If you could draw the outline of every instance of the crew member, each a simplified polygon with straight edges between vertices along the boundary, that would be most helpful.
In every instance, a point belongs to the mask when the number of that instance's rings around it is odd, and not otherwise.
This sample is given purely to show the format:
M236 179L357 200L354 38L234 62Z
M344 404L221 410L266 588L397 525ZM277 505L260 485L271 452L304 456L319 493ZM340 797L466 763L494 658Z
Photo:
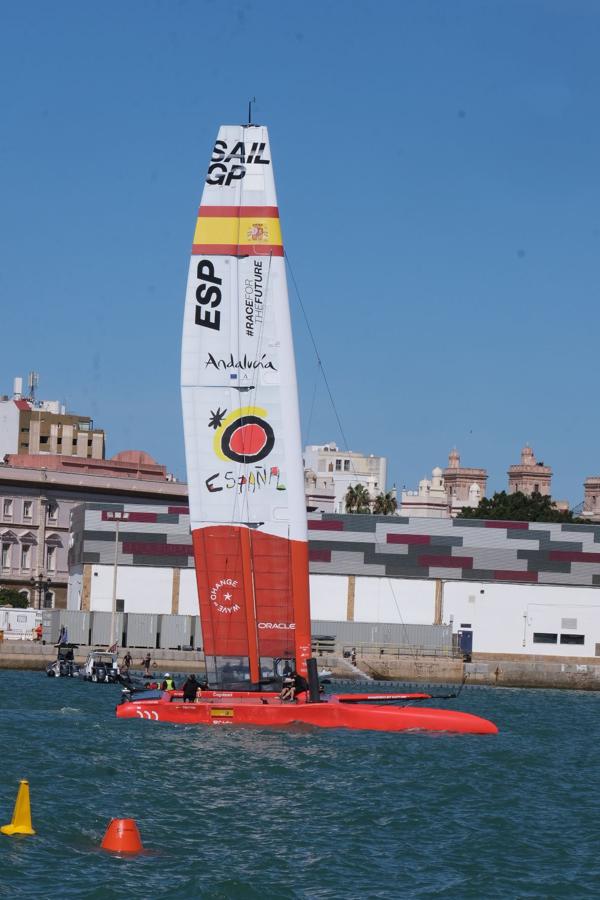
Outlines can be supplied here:
M191 703L195 702L197 693L200 687L199 683L198 683L194 674L192 672L183 684L183 703L187 702Z
M293 676L294 682L294 700L298 695L306 693L309 689L309 685L306 679L301 675L295 672Z
M151 654L148 652L141 662L141 663L144 668L144 676L151 677L150 667L151 663Z
M129 670L133 661L131 655L128 651L124 657L122 667L124 673L127 674L129 673Z
M165 679L163 682L162 690L174 690L175 688L173 679L170 675L170 673L165 673Z
M282 680L282 689L279 696L281 701L286 702L290 702L294 700L295 691L294 682L294 677L293 673L285 674Z

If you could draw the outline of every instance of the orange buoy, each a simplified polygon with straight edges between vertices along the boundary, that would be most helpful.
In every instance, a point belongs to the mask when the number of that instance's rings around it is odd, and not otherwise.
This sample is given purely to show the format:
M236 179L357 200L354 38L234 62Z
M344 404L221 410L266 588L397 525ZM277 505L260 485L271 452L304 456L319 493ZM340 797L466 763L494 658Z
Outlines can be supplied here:
M120 853L137 853L144 850L140 834L135 820L128 818L112 818L109 824L101 844L101 848L108 851Z

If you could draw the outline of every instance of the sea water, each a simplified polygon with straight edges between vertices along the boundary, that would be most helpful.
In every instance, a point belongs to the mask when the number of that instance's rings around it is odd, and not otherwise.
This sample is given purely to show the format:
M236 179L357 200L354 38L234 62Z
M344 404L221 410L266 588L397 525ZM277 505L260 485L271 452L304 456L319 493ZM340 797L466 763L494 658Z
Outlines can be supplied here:
M493 719L501 729L498 736L485 736L302 729L292 730L180 726L114 718L120 688L68 679L49 679L42 673L4 671L0 673L0 819L9 823L20 777L30 781L34 837L0 837L0 898L50 898L228 898L525 898L600 897L600 694L465 687L455 707ZM133 858L118 858L98 849L110 817L134 817L148 852Z

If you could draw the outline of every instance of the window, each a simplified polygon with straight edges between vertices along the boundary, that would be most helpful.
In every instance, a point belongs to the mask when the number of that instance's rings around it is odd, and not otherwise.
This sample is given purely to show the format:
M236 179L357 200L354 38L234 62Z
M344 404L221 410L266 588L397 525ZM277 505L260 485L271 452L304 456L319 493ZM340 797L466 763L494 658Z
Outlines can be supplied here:
M58 508L57 504L49 504L48 509L48 520L56 521L58 514Z
M48 546L46 554L46 567L48 572L56 572L56 546Z
M534 484L534 492L539 493L539 484Z
M349 472L350 470L350 460L344 460L344 470L345 472Z
M2 569L10 568L11 556L11 543L2 543L1 554L1 563Z
M533 637L533 643L552 644L557 644L558 636L556 633L546 633L534 632Z
M25 500L23 503L23 517L29 519L32 517L33 501Z
M560 644L577 645L583 645L585 642L585 635L569 634L561 634L560 639Z
M30 569L31 550L31 546L27 544L28 545L22 545L21 550L21 569Z
M342 469L342 462L340 459L336 459L335 463L335 467L336 471L341 471Z
M13 500L5 498L3 501L3 515L6 517L12 517L13 504Z

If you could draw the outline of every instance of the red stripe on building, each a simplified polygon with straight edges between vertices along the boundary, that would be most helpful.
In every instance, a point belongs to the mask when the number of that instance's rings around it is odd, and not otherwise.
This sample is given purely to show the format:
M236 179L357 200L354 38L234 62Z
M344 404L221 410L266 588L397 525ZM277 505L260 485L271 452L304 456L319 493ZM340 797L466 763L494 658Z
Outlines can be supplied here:
M554 550L549 552L549 560L579 562L592 563L596 563L600 562L600 553L577 551Z
M417 558L418 565L423 566L435 567L454 568L473 569L473 559L469 557L459 557L443 555L438 556L433 554L424 554Z
M140 522L153 523L157 522L157 513L145 512L135 512L103 510L101 517L102 521L118 522L120 524L128 522Z
M331 550L327 549L309 549L309 561L320 562L331 562Z
M308 520L308 530L313 530L343 531L344 527L343 522L339 520L328 520L324 521L318 520Z
M538 582L538 572L532 571L502 570L493 571L493 578L496 580Z
M430 535L407 534L387 533L387 543L392 544L431 544L431 539Z
M123 553L135 555L152 556L193 556L193 551L192 544L169 544L157 542L136 542L124 541L122 546Z
M244 256L267 256L284 257L284 250L282 245L257 245L245 244L241 245L237 244L192 244L192 255L209 255Z
M278 207L242 206L200 206L198 213L198 217L229 217L240 218L244 217L279 218Z
M189 513L189 507L183 506L168 506L168 514L182 514L184 515Z
M527 522L517 522L498 520L486 520L483 527L490 528L498 528L513 529L528 530L529 526Z

